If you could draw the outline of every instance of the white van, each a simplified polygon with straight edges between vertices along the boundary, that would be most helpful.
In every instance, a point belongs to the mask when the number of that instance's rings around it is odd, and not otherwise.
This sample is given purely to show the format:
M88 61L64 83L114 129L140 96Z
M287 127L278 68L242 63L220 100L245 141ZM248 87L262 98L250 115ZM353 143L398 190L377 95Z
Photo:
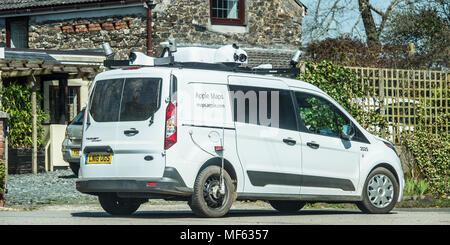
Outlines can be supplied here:
M353 202L366 213L388 213L403 196L404 178L400 161L392 144L367 132L356 120L328 95L313 85L297 80L273 76L253 74L256 70L237 69L221 64L182 63L156 66L151 62L150 67L135 66L107 71L97 75L91 89L85 114L79 176L76 186L79 192L97 195L104 210L113 215L125 215L134 213L147 199L186 200L193 212L201 217L219 217L227 214L234 200L266 200L279 212L296 212L309 202Z

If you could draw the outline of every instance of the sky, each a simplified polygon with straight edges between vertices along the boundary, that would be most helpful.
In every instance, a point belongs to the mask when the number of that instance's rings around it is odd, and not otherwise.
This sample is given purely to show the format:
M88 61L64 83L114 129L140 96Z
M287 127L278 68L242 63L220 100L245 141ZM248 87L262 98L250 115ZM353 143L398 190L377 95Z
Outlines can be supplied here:
M358 5L358 0L321 0L321 7L319 11L323 13L329 10L333 5L335 1L339 1L340 6L345 7L343 14L336 17L338 25L332 25L332 27L337 29L340 31L332 31L323 38L330 37L335 37L339 35L339 33L350 33L352 28L357 21L359 16ZM306 26L311 25L318 24L314 22L314 13L316 12L316 8L317 0L301 0L308 8L308 14L304 17L303 22L303 33L302 37L304 46L311 40L308 37L308 35ZM371 0L370 3L376 8L382 11L386 10L392 0ZM362 20L360 20L352 36L358 37L364 40L365 38L364 30ZM377 24L381 23L381 18L376 14L373 15Z

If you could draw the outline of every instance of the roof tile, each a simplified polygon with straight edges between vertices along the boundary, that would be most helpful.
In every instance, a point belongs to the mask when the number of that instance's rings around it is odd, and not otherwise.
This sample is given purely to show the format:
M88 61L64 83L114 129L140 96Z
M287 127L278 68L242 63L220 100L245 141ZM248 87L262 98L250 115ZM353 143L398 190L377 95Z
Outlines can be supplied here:
M27 8L46 7L60 5L67 5L80 3L99 2L106 1L104 0L2 0L0 3L0 10L5 10L22 9Z

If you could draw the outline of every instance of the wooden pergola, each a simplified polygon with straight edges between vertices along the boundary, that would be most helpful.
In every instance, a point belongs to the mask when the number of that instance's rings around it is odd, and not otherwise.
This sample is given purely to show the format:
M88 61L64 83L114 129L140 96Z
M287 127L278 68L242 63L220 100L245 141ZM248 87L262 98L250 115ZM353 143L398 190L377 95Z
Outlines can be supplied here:
M37 89L42 79L53 79L59 81L59 87L62 96L61 101L64 106L64 116L67 117L67 107L64 103L67 97L68 79L81 78L85 80L92 80L96 74L105 70L103 66L104 54L99 52L73 51L55 51L6 49L0 60L0 91L3 87L3 81L6 79L16 78L25 79L32 84L32 112L33 116L32 135L33 144L32 159L32 172L37 174L37 104L36 97Z
M38 60L0 60L0 66L1 78L22 77L26 77L33 76L35 77L47 75L62 74L66 75L67 79L79 78L83 78L88 80L93 78L95 75L103 70L102 66L98 65L74 64L69 64L53 63L48 61Z

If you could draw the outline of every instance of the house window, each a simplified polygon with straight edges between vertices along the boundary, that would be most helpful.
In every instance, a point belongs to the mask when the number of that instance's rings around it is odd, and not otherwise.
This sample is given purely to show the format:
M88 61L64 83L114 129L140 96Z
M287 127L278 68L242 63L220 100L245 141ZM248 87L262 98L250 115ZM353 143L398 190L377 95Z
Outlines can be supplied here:
M7 26L6 35L6 46L9 48L28 48L28 19L26 18L21 18L19 19L14 18L10 19L7 19L6 26Z
M214 24L239 25L245 25L245 0L210 0L211 23Z
M72 121L75 117L80 111L80 86L68 86L66 91L67 95L63 104L62 99L61 89L59 86L55 86L51 85L49 88L49 99L50 121L51 124L61 124Z

